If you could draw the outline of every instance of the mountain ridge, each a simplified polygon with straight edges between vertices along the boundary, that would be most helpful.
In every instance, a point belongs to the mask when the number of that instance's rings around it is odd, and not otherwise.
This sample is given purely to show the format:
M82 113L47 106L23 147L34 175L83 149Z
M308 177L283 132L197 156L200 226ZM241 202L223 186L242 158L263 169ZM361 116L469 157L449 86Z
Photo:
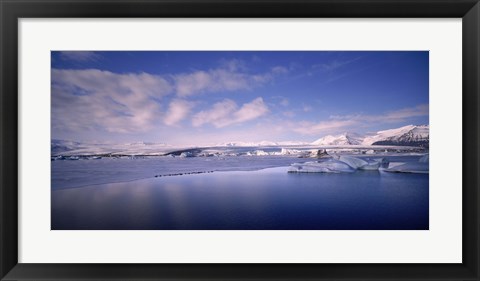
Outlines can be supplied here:
M408 125L402 127L379 131L373 134L362 136L352 132L348 132L338 135L327 135L311 143L313 145L391 145L414 146L428 147L429 141L429 125Z

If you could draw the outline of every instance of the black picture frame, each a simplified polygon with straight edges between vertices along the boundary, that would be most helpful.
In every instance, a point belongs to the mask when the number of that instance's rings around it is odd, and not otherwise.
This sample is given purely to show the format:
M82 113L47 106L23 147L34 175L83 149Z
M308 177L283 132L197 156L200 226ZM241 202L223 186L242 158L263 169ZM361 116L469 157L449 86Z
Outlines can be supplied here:
M375 280L391 279L402 280L479 280L479 221L478 217L480 201L478 180L479 164L479 81L480 5L478 0L270 0L247 0L141 0L99 0L0 0L1 29L0 118L0 180L0 276L2 280L263 280ZM462 18L463 70L462 116L463 158L462 191L463 263L459 264L28 264L18 263L18 194L18 94L17 90L18 76L18 18L78 18L207 17L219 18L242 17L250 18L255 17L276 18L283 17L306 18L328 17L419 18Z

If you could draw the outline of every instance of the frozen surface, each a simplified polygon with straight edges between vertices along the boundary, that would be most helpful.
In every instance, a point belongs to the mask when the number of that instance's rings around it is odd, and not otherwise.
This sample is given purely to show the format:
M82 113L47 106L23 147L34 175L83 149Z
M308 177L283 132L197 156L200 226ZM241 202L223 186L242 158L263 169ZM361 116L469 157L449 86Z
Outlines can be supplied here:
M287 166L291 164L303 160L293 156L247 156L213 157L171 157L167 156L136 158L104 158L96 160L56 161L51 161L52 173L52 189L59 189L117 182L121 182L162 176L179 175L197 173L203 173L217 171L240 171L257 170L272 167Z
M274 167L289 166L296 163L297 167L306 162L312 162L312 158L300 158L296 155L281 155L249 156L206 157L186 157L156 156L140 158L104 158L93 160L72 160L51 161L52 190L110 183L132 181L147 178L170 176L180 176L189 174L206 173L222 171L251 171ZM354 155L366 162L384 161L398 162L402 164L409 162L418 163L420 156L402 155L372 157L372 155ZM342 172L348 171L344 164L332 163L327 165L319 164L328 169L338 168ZM318 168L315 164L305 168L311 171ZM329 161L323 158L318 161Z

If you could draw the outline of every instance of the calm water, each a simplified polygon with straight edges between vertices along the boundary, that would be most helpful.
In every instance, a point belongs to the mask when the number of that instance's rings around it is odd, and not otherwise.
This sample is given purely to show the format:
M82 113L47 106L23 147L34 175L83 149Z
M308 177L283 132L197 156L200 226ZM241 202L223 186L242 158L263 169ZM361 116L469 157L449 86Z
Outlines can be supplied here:
M429 195L428 174L398 174L363 171L347 174L294 174L286 172L286 166L253 171L234 171L143 179L129 182L96 185L52 191L52 229L59 230L146 230L352 230L378 230L429 229Z

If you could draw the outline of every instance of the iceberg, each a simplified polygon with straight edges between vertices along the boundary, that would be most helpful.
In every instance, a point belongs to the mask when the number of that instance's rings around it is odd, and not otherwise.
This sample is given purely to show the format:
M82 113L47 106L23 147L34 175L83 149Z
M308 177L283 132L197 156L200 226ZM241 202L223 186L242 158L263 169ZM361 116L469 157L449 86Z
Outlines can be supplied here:
M339 155L341 156L337 156L338 160L343 162L347 164L352 168L354 169L367 170L379 170L379 168L388 168L389 163L387 159L382 158L378 159L367 159L365 160L358 158L350 156L345 156Z
M281 148L281 151L279 155L295 155L303 153L301 150L293 149Z
M254 153L254 155L261 156L265 156L270 154L268 153L263 150L256 150Z
M187 152L182 152L179 156L183 158L194 157L194 154L191 152L189 151L185 151Z
M353 172L359 170L378 171L380 168L385 169L389 167L389 161L383 158L377 159L368 159L364 160L359 158L348 156L338 155L333 157L336 159L330 159L326 161L311 162L307 162L302 164L297 163L290 165L288 172L306 172L311 173L315 172L320 173L338 173Z
M414 163L407 163L399 165L386 169L382 170L384 171L392 173L415 173L428 174L429 172L429 167L428 163L424 163L418 162L417 163L413 162Z
M361 159L355 157L339 155L337 158L340 161L345 163L354 169L358 169L369 164L369 163Z
M351 173L355 171L355 170L345 163L334 159L328 159L330 160L320 162L312 161L314 162L295 163L290 166L288 170L289 173Z
M390 167L386 169L384 169L384 171L394 173L417 173L428 174L429 172L429 154L426 154L420 158L418 162L400 163L397 165L390 165Z

